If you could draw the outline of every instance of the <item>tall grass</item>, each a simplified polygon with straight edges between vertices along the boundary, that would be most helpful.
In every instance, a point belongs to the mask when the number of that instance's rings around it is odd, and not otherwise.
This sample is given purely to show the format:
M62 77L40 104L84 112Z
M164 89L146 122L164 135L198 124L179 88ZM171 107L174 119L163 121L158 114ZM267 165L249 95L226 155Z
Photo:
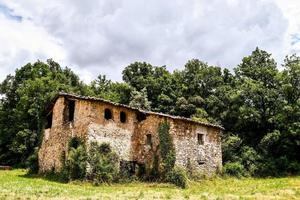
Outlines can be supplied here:
M170 184L142 183L138 182L126 184L118 184L94 186L89 183L81 182L77 182L65 183L57 182L52 179L34 176L27 176L25 170L13 170L11 171L0 171L0 199L300 199L300 176L281 178L270 178L262 179L244 178L240 179L230 178L216 178L209 180L205 180L197 182L191 182L189 189L180 189Z

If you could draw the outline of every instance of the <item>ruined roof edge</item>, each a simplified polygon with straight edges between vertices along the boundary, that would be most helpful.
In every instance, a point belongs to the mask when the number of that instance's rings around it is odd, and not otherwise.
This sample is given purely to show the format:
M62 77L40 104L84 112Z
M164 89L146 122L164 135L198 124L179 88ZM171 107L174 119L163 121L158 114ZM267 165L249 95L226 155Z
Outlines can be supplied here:
M58 95L57 94L55 98L54 96L54 101L60 96L65 96L78 99L87 100L100 101L114 105L134 110L148 114L152 114L167 117L172 119L176 119L183 120L199 124L212 127L218 128L224 130L226 130L222 126L210 123L196 121L189 118L178 116L171 115L162 113L144 110L133 107L123 104L117 103L97 97L85 96L74 94L62 92L59 92Z

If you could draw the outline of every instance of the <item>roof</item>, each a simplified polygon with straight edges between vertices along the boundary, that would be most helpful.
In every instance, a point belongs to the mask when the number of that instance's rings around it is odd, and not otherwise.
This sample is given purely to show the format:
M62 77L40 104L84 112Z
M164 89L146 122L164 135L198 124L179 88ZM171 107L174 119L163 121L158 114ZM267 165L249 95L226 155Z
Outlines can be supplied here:
M84 96L73 94L63 92L59 92L53 100L50 106L52 107L54 104L57 98L61 96L78 99L83 100L87 100L98 101L102 102L116 106L125 108L141 112L147 114L151 114L165 117L173 119L177 119L186 121L202 125L212 127L218 128L224 130L224 129L222 126L215 124L203 122L196 121L189 118L187 118L179 116L175 116L167 114L156 112L139 109L137 108L122 104L109 101L101 98L88 96Z

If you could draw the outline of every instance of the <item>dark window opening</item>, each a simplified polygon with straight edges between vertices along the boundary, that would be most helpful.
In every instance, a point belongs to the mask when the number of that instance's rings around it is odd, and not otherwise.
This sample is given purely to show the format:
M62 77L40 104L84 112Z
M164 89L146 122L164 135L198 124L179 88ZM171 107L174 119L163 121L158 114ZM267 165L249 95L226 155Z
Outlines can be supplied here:
M75 107L75 101L73 100L69 100L68 104L69 114L68 121L74 121L74 117Z
M152 135L151 134L147 134L146 137L146 144L152 146Z
M146 114L141 112L138 112L136 115L137 120L140 122L146 119Z
M127 122L126 121L126 113L122 111L120 113L120 121L123 123Z
M204 134L198 134L197 137L198 143L199 145L203 145L204 143Z
M46 120L46 124L45 128L48 129L52 127L52 120L53 116L52 112L48 114L46 119L47 121Z
M111 110L106 108L104 112L104 118L107 120L112 119L112 114Z

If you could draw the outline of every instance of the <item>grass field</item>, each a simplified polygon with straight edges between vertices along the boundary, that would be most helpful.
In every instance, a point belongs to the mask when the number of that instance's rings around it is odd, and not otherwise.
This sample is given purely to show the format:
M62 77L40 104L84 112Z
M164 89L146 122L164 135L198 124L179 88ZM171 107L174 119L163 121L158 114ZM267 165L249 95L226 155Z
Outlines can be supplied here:
M296 177L280 178L257 179L247 178L243 179L227 178L226 179L216 178L199 182L189 182L189 189L180 189L168 184L160 184L138 183L105 185L99 186L93 186L88 183L81 183L77 182L65 184L48 180L43 178L34 177L28 177L25 170L14 170L10 171L0 171L0 199L104 199L190 199L300 199L300 176Z

